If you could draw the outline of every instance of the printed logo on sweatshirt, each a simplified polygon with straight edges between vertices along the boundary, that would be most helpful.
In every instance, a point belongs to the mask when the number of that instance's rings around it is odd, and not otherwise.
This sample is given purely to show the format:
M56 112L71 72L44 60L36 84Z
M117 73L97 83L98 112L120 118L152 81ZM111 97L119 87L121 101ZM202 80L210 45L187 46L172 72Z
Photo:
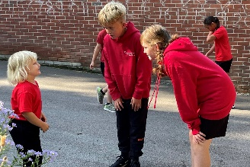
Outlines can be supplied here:
M133 52L128 51L124 51L124 55L125 54L129 56L135 56L135 53Z

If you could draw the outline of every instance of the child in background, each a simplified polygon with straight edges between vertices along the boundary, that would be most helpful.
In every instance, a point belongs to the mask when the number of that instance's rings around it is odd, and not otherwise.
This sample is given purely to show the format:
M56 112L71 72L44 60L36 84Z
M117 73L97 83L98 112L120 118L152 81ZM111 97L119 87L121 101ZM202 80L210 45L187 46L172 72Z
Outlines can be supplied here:
M101 56L101 61L100 66L103 77L104 75L104 60L102 54L101 54L103 46L103 42L104 38L106 35L106 30L101 30L98 34L96 42L97 42L96 46L95 47L92 59L90 66L90 69L92 69L94 68L96 59L100 52ZM104 110L111 112L115 112L115 111L114 107L112 103L112 99L109 92L108 88L108 84L105 88L97 87L97 99L100 104L103 104L103 100L106 93L107 93L107 102L104 106Z
M220 26L220 23L218 18L213 16L209 16L204 19L204 25L209 31L206 41L209 42L213 42L213 44L209 51L204 55L209 56L215 49L215 63L219 65L226 73L229 73L233 59L233 57L231 53L231 49L228 36L227 31L224 26ZM235 108L234 104L231 108Z
M29 51L21 51L15 53L11 55L8 61L7 74L8 79L11 84L16 85L12 92L11 101L12 110L14 110L14 113L17 114L18 118L13 119L11 123L15 123L17 127L13 128L10 132L12 138L16 146L20 145L23 146L23 150L21 150L17 147L18 152L26 154L28 150L33 150L37 152L42 152L41 144L40 139L40 127L43 132L45 132L49 129L49 125L47 124L47 120L45 116L42 111L42 106L41 93L37 81L34 79L41 74L40 69L40 65L37 61L37 54ZM30 167L33 163L27 159L23 161L23 166ZM36 167L41 166L42 162L42 156L40 156L39 161ZM36 156L31 157L34 162Z
M206 54L206 56L209 56L215 49L215 61L225 72L229 73L230 68L232 63L233 57L231 53L231 49L228 36L227 31L224 26L220 26L220 23L218 18L217 17L209 16L205 18L204 23L205 29L206 27L209 31L206 41L209 42L213 42L213 46L210 49Z
M113 2L113 1L106 4L102 10L98 13L98 19L102 27L104 27L108 34L104 39L104 47L102 53L104 57L105 67L105 79L108 85L112 99L114 100L114 105L116 110L117 124L118 146L121 154L111 167L140 167L139 157L143 154L142 149L144 144L144 140L146 127L146 122L148 110L148 101L151 79L152 63L148 60L147 56L143 53L143 49L140 43L140 33L131 22L126 22L126 9L124 5L118 2Z
M189 130L189 136L191 148L191 157L192 167L211 167L209 148L213 138L225 136L229 117L230 111L235 99L235 91L234 86L229 77L221 68L208 58L200 53L189 38L185 37L179 37L175 35L171 38L168 32L160 25L152 25L143 32L141 36L141 43L144 48L144 52L148 55L150 59L155 60L155 58L157 67L153 70L161 77L167 75L171 78L179 112L182 119L188 126Z

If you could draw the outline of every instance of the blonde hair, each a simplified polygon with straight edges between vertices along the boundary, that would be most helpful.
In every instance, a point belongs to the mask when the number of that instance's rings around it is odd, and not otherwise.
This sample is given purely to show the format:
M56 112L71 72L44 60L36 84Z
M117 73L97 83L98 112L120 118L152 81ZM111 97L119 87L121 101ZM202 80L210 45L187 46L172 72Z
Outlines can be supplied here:
M106 26L114 23L118 21L126 22L126 8L122 3L118 2L110 1L112 2L107 3L101 10L98 15L98 20L101 25L105 27Z
M159 48L159 49L156 54L156 67L153 68L153 73L154 73L160 76L164 76L165 74L164 70L163 57L163 53L167 46L176 39L179 37L177 36L179 35L175 34L170 37L170 35L166 29L162 26L158 24L154 24L156 25L152 25L146 28L141 35L140 40L141 43L144 43L152 46L153 45L157 44Z
M17 83L25 81L27 78L28 74L27 72L28 66L33 60L37 60L37 54L33 52L29 51L19 51L10 56L8 60L7 71L7 75L8 81L14 85L18 84Z

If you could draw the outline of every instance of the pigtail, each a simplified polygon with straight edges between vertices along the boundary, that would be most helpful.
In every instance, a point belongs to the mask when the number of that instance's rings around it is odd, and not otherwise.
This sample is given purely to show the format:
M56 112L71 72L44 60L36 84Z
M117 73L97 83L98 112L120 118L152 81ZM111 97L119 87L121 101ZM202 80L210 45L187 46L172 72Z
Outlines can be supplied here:
M175 35L172 35L169 41L164 44L162 43L158 43L159 49L156 54L157 54L156 59L156 66L157 67L153 68L153 73L160 77L166 76L166 72L164 66L164 57L163 53L165 49L166 49L168 45L180 37L179 36L178 34L173 34Z
M165 76L164 67L163 58L164 60L163 51L165 50L160 50L155 54L157 54L156 61L156 66L157 67L153 68L153 73L160 77L161 77Z

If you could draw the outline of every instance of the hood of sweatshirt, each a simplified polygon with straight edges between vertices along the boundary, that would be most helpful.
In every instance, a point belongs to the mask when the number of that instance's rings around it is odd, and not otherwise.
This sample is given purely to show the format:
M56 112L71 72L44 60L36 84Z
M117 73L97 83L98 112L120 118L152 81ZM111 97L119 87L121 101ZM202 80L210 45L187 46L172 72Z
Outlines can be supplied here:
M188 37L179 37L179 38L170 43L166 49L165 48L164 54L171 51L195 51L199 50L197 48Z
M117 39L113 39L115 40L119 41L117 42L126 41L130 38L131 38L131 35L132 37L134 33L138 33L139 31L139 30L135 28L133 23L131 22L127 22L126 27L127 29L125 33L120 37Z

